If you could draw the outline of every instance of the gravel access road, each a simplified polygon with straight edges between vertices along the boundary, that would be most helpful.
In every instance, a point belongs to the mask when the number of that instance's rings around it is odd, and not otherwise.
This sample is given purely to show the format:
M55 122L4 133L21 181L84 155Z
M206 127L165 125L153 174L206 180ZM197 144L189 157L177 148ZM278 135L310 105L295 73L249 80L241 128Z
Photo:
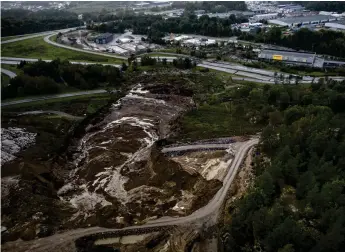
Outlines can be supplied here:
M258 139L255 138L243 143L239 149L229 167L222 186L213 198L207 205L192 213L191 215L183 217L165 217L155 220L150 221L146 224L139 226L133 226L120 229L112 229L97 227L71 230L66 232L57 234L47 237L26 242L20 241L9 242L2 245L2 251L30 252L61 251L71 251L75 250L74 241L81 237L103 232L114 232L122 230L132 230L145 229L155 227L162 227L181 225L189 225L194 224L202 226L205 223L215 222L219 214L219 210L225 199L232 183L249 149L258 143ZM69 250L65 250L67 246Z

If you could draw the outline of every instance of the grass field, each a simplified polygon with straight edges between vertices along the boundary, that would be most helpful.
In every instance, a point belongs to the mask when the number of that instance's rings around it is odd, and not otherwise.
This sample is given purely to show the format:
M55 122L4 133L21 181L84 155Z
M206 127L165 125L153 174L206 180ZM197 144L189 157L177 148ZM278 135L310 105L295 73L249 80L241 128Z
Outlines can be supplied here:
M17 74L18 75L24 72L22 70L17 68L17 65L3 64L1 64L1 68L12 71L13 72Z
M2 45L1 52L2 56L11 57L22 57L33 58L50 59L54 59L59 58L63 60L80 61L96 62L103 63L122 63L122 60L114 58L109 57L90 54L67 49L53 46L45 42L43 39L46 36L41 36L35 38L19 41Z
M7 86L9 84L10 78L10 77L2 73L1 74L1 86Z
M234 113L236 105L229 102L212 105L203 105L196 109L186 114L181 121L180 138L184 140L195 140L209 138L224 137L228 136L254 134L262 129L262 125L252 124L245 118Z

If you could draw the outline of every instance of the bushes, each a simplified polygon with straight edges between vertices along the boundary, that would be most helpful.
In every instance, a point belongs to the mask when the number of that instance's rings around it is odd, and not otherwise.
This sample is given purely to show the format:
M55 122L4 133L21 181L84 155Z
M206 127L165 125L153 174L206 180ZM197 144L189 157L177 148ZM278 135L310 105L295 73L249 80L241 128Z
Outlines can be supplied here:
M118 68L110 66L94 65L84 65L72 64L67 61L61 61L58 59L49 63L42 61L40 61L30 64L22 62L19 66L23 69L24 74L18 76L10 81L10 85L2 88L2 99L13 98L19 96L59 93L60 92L68 87L72 87L78 89L86 90L98 88L115 87L119 87L122 83L123 79L121 71Z
M157 62L158 61L154 58L149 57L148 55L143 55L145 56L141 57L141 65L144 66L151 66L156 64Z
M267 119L268 113L270 122L262 131L260 144L256 153L265 153L256 156L254 163L254 170L260 171L254 184L245 197L233 204L239 206L231 214L231 222L225 227L224 234L227 238L222 251L244 251L248 248L255 248L259 251L341 251L345 242L344 235L345 178L343 154L345 150L345 121L343 113L344 101L343 93L338 91L338 86L329 81L318 84L317 88L294 86L264 86L262 95L257 92L254 100L253 89L249 94L251 102L245 104L253 111L261 108L261 114ZM305 96L312 96L311 106L304 103ZM282 107L283 96L289 96L289 102ZM243 99L247 94L241 94Z
M193 67L195 67L195 62L192 62L190 58L177 58L179 59L174 59L173 61L173 65L178 68L181 69L189 69Z
M35 95L59 93L62 89L62 87L52 79L44 76L34 77L26 75L20 75L10 80L10 85L2 88L2 99L13 98L19 96Z

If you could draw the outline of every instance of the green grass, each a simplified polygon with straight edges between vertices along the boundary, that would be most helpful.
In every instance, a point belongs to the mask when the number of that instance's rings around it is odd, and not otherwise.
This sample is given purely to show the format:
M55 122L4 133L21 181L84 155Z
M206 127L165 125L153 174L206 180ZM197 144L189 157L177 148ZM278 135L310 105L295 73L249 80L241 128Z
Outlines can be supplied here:
M56 42L57 42L57 34L53 35L50 39L51 41Z
M54 46L47 43L42 39L46 36L41 36L35 38L19 41L13 43L3 44L1 50L2 56L13 57L26 57L31 58L50 59L54 59L59 58L63 60L79 61L83 61L103 63L122 63L123 60L115 58L104 56L95 55L87 53L67 49Z
M9 84L10 78L10 77L2 73L1 74L1 86L7 86Z
M181 121L181 126L180 137L185 140L196 140L200 139L222 137L238 135L254 134L261 130L261 125L251 124L248 119L241 116L234 116L234 109L231 104L228 102L214 105L204 105L186 114Z
M23 73L23 71L22 70L17 68L17 65L3 64L1 64L1 68L12 71L13 72L17 74L18 75Z

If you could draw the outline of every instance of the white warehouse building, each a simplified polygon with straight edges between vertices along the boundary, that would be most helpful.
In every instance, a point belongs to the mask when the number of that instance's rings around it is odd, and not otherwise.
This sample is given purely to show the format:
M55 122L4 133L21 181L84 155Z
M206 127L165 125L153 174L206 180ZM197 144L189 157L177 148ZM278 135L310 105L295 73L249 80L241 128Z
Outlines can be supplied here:
M325 27L331 29L336 30L340 30L345 31L345 21L337 21L335 22L329 22L325 23Z
M337 18L332 16L324 15L312 15L314 16L309 16L291 17L278 19L268 20L268 23L277 25L282 26L287 26L289 27L301 25L316 24L331 22L337 20Z

